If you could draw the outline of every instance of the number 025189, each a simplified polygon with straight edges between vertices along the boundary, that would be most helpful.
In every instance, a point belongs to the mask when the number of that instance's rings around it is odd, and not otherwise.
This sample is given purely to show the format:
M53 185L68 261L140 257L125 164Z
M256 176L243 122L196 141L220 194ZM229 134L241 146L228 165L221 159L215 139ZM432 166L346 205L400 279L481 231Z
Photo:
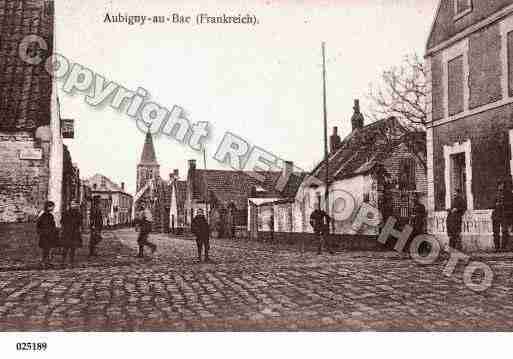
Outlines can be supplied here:
M19 351L46 351L47 347L48 347L46 342L20 342L16 343L16 350Z

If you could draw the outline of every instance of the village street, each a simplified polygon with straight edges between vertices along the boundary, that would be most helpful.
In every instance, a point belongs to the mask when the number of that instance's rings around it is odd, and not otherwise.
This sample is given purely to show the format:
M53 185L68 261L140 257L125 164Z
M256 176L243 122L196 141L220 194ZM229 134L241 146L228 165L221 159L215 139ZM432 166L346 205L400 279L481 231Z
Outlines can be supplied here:
M152 259L136 259L136 232L131 229L112 231L113 236L102 243L104 257L88 263L83 248L76 268L39 271L21 267L4 267L0 273L0 330L107 330L286 330L454 330L487 329L510 330L513 326L512 279L513 263L509 255L480 257L493 267L496 276L493 287L483 294L477 294L466 288L458 277L448 278L442 275L443 261L431 266L421 266L392 252L349 252L318 256L309 251L303 257L293 249L238 241L216 240L212 243L212 263L198 263L195 257L195 241L159 235L150 236L160 248Z

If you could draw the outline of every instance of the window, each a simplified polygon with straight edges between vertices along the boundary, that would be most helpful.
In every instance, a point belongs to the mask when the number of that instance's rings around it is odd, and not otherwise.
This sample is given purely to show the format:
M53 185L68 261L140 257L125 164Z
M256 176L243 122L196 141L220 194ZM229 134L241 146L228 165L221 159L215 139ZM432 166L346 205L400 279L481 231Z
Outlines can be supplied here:
M54 15L54 1L52 0L48 1L45 1L43 7L44 5L43 12L44 16L50 16Z
M472 1L470 0L454 0L455 2L455 19L458 19L464 16L472 11Z
M508 90L509 96L513 96L513 31L507 34L507 50L508 82Z
M450 116L460 113L464 110L464 81L463 56L458 56L448 62L448 107Z

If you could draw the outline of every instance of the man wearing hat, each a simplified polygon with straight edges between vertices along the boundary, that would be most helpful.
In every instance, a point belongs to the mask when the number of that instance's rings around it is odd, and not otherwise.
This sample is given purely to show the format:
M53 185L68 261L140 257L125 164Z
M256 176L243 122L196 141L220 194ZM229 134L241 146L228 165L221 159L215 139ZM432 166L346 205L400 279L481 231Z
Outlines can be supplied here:
M201 261L202 249L205 248L204 257L205 261L209 261L209 240L210 232L209 225L204 215L203 209L198 209L195 217L193 218L191 226L191 230L196 237L197 246L198 250L198 260Z

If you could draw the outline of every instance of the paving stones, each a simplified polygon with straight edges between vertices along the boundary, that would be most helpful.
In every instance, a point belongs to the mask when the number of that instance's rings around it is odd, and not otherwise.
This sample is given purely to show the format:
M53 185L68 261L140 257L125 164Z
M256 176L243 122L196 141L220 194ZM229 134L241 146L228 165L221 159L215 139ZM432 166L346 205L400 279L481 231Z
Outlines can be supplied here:
M211 241L213 263L197 263L194 241L153 234L150 239L159 245L156 257L142 261L137 259L136 233L131 230L113 231L114 238L104 245L103 257L90 262L80 256L76 268L38 271L0 271L0 330L285 330L474 330L513 329L513 307L510 302L512 286L510 258L492 258L496 276L494 286L484 294L473 293L458 280L442 276L443 263L436 263L431 266L418 266L413 261L386 253L341 253L334 256L316 256L310 252L301 257L293 247L277 248L258 243L217 240Z

